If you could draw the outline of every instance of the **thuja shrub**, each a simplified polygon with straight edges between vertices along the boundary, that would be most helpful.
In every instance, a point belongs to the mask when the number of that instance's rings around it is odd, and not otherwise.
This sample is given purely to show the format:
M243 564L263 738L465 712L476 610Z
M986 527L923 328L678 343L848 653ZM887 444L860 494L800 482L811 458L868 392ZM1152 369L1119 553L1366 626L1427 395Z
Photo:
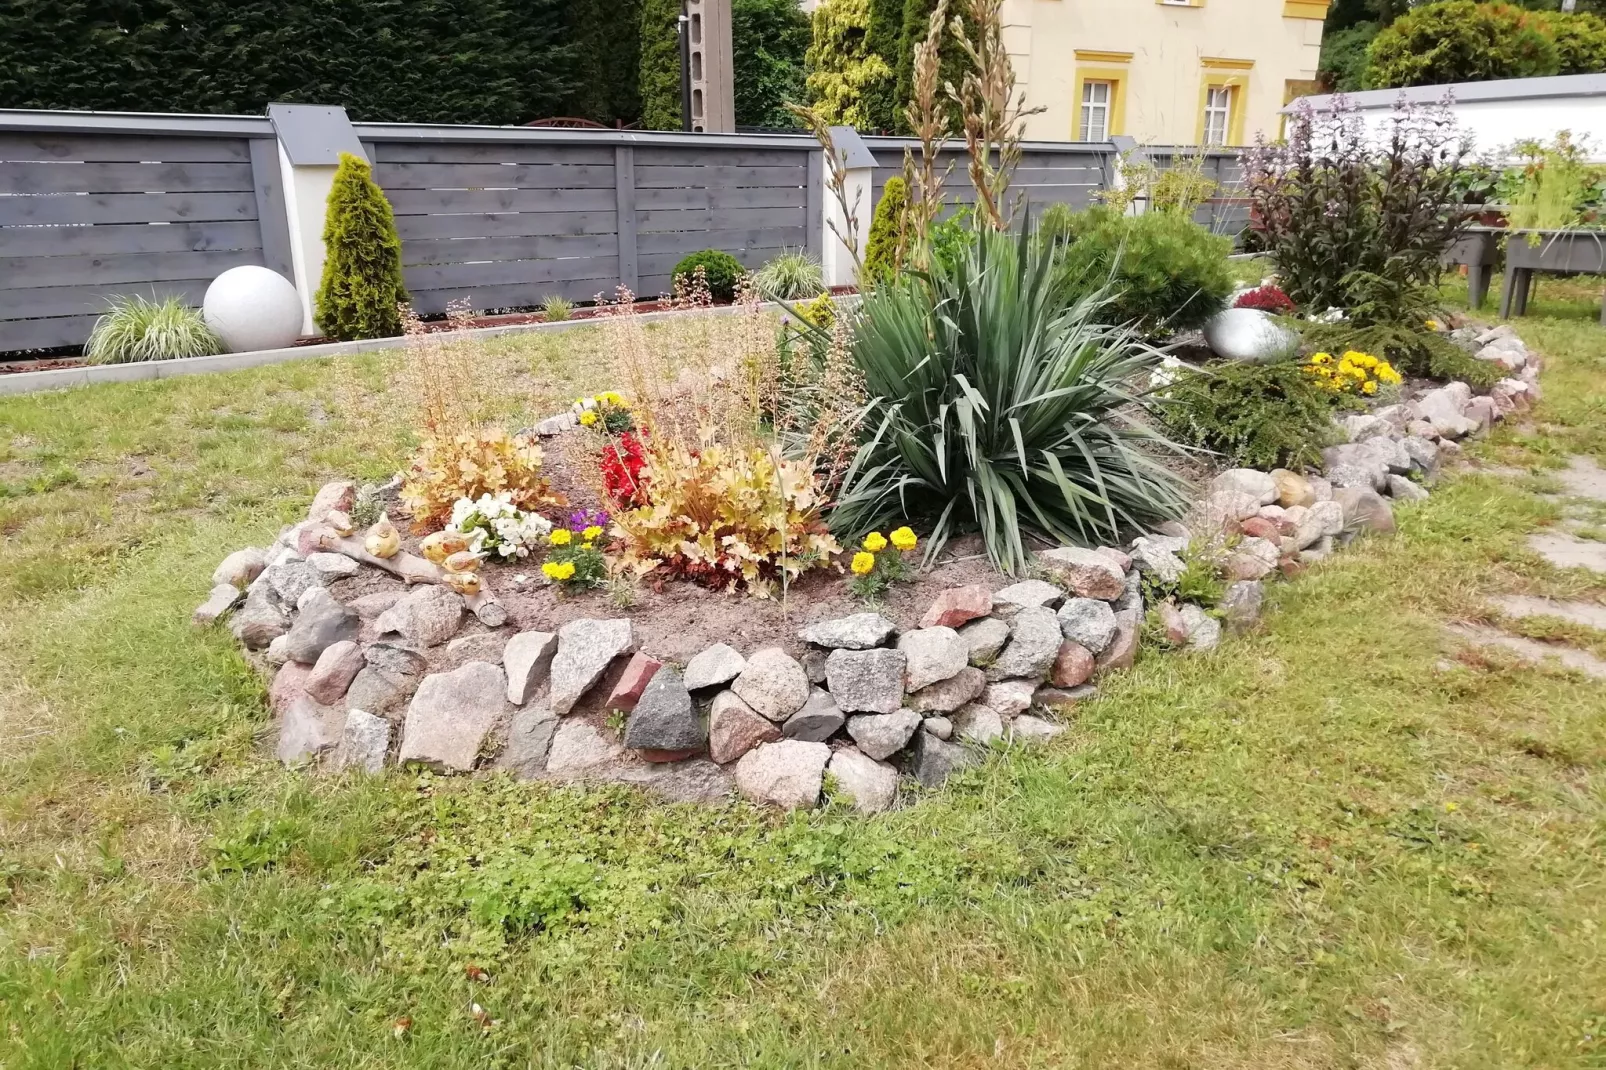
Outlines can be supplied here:
M903 178L895 176L887 180L882 195L875 208L869 232L864 266L866 277L872 280L889 278L899 270L902 250L904 216L908 201L907 186Z
M714 298L728 301L734 298L738 283L744 273L741 263L731 254L719 250L709 249L692 253L682 259L675 265L672 275L678 285L691 285L700 267L706 288Z
M316 318L322 332L335 339L346 340L392 336L402 333L400 306L409 301L403 278L400 242L390 204L374 180L368 162L354 155L342 152L328 199L323 238L327 254L316 300Z
M1069 242L1059 268L1066 302L1074 302L1107 288L1110 296L1104 314L1114 321L1134 324L1146 332L1196 327L1220 310L1236 284L1227 259L1232 247L1230 238L1212 234L1183 214L1160 210L1130 217L1100 206L1045 222L1045 227L1062 232Z
M1245 183L1259 244L1274 260L1280 285L1297 306L1314 313L1345 304L1358 272L1384 279L1394 286L1436 286L1442 270L1441 257L1472 221L1472 213L1461 197L1470 148L1447 108L1402 107L1377 130L1370 129L1341 97L1331 108L1318 110L1303 101L1290 120L1286 140L1271 145L1260 139L1245 155Z

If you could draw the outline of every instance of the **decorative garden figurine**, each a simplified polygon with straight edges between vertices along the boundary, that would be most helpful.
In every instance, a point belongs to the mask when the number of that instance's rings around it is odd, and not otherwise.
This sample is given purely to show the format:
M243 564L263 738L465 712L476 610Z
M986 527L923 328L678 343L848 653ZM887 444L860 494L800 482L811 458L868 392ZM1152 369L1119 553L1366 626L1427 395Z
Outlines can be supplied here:
M420 542L419 551L424 558L434 564L443 565L451 556L468 550L470 544L468 539L460 533L449 531L442 531L427 536Z
M481 589L481 580L479 574L473 571L447 572L444 577L446 586L464 596L471 596L479 593Z
M386 514L381 514L379 519L367 532L364 545L368 553L383 559L394 557L400 551L400 535Z
M465 550L451 554L441 564L448 574L457 575L478 571L481 561L480 555Z

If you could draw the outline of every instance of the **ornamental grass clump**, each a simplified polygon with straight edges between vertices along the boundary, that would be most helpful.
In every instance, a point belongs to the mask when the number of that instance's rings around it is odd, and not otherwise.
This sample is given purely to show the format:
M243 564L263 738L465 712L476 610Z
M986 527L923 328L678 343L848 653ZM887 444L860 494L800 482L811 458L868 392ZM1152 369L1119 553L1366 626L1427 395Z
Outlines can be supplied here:
M199 310L185 305L176 297L153 300L135 295L111 299L107 312L97 320L84 349L85 360L92 364L113 364L216 355L223 351L222 342L205 322Z
M766 299L797 300L815 297L825 292L823 269L819 260L802 250L783 252L763 265L753 276L753 285Z
M952 268L936 260L928 273L904 273L867 296L855 323L851 352L874 401L865 442L845 477L833 518L833 529L852 536L911 522L930 529L925 557L932 558L954 534L979 530L991 559L1006 572L1019 573L1026 567L1028 538L1092 545L1179 515L1186 506L1183 483L1156 456L1175 447L1138 419L1148 402L1128 385L1144 379L1161 358L1124 328L1102 324L1102 294L1065 306L1059 295L1057 252L1027 235L984 230Z

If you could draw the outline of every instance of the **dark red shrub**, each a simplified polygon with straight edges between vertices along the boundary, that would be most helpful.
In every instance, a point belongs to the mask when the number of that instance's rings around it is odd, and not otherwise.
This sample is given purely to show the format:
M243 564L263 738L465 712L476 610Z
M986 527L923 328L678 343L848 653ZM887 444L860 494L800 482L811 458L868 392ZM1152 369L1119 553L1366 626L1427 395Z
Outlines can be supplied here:
M1234 307L1256 309L1279 315L1288 315L1294 311L1295 305L1283 290L1274 285L1265 285L1241 294L1234 303Z
M645 463L642 443L635 432L626 432L604 447L600 463L606 493L620 506L635 507L647 504L640 477Z

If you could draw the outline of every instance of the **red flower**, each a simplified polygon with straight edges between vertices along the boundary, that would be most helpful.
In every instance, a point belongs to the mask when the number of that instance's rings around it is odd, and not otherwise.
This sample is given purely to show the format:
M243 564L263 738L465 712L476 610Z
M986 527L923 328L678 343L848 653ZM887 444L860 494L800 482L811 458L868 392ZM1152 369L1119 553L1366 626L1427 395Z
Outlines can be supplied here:
M642 443L635 432L624 432L614 441L605 446L601 458L600 466L606 492L615 502L624 507L635 507L647 504L641 477L645 462Z
M1275 314L1285 315L1294 312L1295 305L1285 292L1275 285L1265 285L1242 294L1234 303L1234 307L1256 309Z

